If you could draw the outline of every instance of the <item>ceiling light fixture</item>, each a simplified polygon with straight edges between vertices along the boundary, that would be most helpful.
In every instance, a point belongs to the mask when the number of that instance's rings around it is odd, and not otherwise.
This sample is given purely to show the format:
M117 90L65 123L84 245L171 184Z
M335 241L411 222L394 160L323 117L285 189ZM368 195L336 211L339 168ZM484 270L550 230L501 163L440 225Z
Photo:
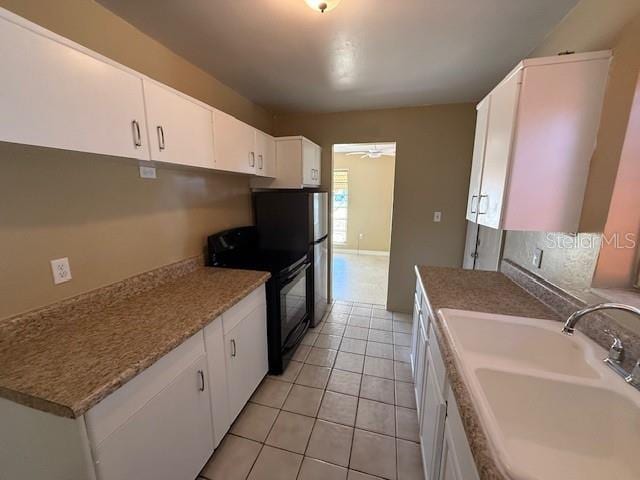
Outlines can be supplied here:
M341 0L305 0L305 2L308 6L314 10L322 13L327 12L332 10L339 4Z

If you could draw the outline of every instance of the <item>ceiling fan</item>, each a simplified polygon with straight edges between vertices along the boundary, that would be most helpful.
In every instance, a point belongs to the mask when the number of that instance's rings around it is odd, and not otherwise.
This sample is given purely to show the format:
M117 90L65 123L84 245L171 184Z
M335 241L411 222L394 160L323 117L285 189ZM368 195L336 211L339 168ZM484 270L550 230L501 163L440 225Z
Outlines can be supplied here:
M350 152L347 153L347 155L360 155L360 158L380 158L383 156L395 156L395 145L388 145L384 146L378 145L373 145L372 147L366 150Z

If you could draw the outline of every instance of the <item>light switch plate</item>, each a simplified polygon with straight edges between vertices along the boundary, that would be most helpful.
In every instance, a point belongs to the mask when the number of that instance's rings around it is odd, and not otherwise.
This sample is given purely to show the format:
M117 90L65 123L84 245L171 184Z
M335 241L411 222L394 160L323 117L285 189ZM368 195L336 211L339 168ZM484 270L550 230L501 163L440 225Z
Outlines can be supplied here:
M59 284L67 282L72 279L70 267L69 263L69 259L66 257L58 259L51 260L51 265L54 283L55 284Z
M441 220L441 215L442 215L440 211L435 211L433 215L433 222L440 222Z
M156 173L156 168L154 167L143 166L139 166L140 176L142 178L151 179L155 179L157 178Z
M539 248L535 248L533 257L532 261L533 265L537 268L541 268L542 258L543 254L543 250Z

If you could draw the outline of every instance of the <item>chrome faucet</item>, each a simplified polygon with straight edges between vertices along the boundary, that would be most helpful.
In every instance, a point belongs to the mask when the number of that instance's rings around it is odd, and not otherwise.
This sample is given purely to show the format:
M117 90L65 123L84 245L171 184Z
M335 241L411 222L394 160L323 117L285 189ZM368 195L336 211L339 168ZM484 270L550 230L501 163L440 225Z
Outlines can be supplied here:
M624 350L622 341L609 330L605 330L605 333L613 338L613 343L610 348L608 357L603 360L611 369L625 380L629 384L640 391L640 360L637 360L631 372L627 372L622 366L622 361L624 357ZM628 305L616 303L602 303L586 307L573 313L566 321L562 330L566 335L572 335L575 330L575 326L579 319L588 314L596 311L609 309L625 311L636 315L640 317L640 309Z
M576 323L584 316L595 311L611 309L625 311L635 314L640 317L640 309L632 306L618 303L600 303L602 304L591 305L575 312L567 319L561 332L571 336L574 332Z

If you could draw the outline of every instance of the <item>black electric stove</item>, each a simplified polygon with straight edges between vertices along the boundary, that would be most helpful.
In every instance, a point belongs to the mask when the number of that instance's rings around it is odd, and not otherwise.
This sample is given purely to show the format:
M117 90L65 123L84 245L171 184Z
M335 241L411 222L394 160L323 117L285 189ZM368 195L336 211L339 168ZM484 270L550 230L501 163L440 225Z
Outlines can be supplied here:
M208 236L208 257L207 262L209 266L267 271L271 273L271 277L266 284L267 306L267 326L269 361L269 369L271 374L281 374L288 363L309 327L311 316L312 300L308 294L312 282L310 276L310 262L307 252L280 251L268 249L261 249L257 229L251 226L236 228Z

